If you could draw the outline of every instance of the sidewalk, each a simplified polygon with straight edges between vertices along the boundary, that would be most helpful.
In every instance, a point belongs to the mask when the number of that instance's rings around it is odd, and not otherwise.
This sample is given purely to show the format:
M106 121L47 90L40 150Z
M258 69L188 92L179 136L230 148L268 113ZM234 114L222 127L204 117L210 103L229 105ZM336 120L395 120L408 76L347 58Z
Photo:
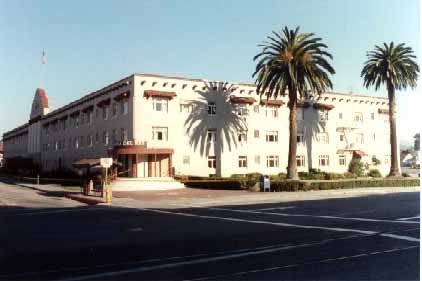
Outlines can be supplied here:
M241 205L265 203L285 202L343 198L405 192L420 192L420 187L379 187L375 188L362 188L334 190L323 190L302 192L259 192L259 193L243 191L226 191L208 190L208 193L202 193L205 196L187 197L185 192L181 196L177 196L176 192L167 192L167 195L163 192L152 195L146 191L132 192L113 194L111 206L142 208L158 208L171 209L189 206L200 206L202 207L228 205ZM187 187L186 192L195 194L201 194L201 193Z

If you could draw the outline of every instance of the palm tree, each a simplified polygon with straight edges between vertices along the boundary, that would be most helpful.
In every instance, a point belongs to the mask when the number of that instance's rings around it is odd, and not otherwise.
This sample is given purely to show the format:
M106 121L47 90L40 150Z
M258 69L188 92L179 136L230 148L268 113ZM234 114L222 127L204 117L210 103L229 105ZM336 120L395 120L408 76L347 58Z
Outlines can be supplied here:
M388 92L389 106L390 134L391 156L391 164L389 176L399 176L397 144L396 127L396 110L395 91L405 89L409 86L413 89L416 87L418 78L419 68L417 64L414 60L416 58L411 48L402 43L395 46L392 41L390 44L384 43L382 47L376 45L374 50L367 53L367 59L361 72L361 76L364 81L364 86L367 88L375 84L375 90L378 90L381 84L385 84Z
M273 32L273 36L268 36L268 41L258 46L263 47L261 52L254 57L254 61L258 60L255 71L253 74L257 88L257 92L261 97L265 94L267 98L272 97L276 98L280 95L286 95L286 89L289 99L289 148L287 174L287 178L292 179L297 179L297 166L296 162L297 140L297 101L306 97L308 91L318 96L327 90L332 88L332 83L328 75L336 73L333 68L328 62L327 58L332 59L332 55L324 50L328 47L321 42L322 38L314 37L314 33L299 33L299 26L294 30L289 30L286 26L281 33Z

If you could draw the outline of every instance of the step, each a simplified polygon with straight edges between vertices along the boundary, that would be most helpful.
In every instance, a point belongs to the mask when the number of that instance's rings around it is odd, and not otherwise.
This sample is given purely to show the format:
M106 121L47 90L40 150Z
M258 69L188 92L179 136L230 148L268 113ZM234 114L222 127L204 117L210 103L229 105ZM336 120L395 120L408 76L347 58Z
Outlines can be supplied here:
M111 182L111 187L113 191L131 191L154 190L166 190L181 189L186 187L181 183L169 177L170 178L162 178L161 180L158 178L118 178Z

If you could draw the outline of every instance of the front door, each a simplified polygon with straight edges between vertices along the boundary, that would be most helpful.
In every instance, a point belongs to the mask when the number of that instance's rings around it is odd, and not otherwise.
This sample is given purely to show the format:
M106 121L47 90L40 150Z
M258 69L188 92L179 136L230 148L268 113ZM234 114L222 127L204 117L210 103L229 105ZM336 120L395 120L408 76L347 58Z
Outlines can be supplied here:
M162 154L158 154L156 155L148 155L148 177L165 177L169 176L169 155Z

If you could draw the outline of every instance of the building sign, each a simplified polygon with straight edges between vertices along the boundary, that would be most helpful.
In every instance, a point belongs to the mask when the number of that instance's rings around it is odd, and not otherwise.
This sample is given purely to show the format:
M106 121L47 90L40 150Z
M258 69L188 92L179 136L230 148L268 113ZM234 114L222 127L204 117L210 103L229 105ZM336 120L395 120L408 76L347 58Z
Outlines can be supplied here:
M110 168L113 162L113 159L111 158L100 158L100 163L101 167L106 168Z

